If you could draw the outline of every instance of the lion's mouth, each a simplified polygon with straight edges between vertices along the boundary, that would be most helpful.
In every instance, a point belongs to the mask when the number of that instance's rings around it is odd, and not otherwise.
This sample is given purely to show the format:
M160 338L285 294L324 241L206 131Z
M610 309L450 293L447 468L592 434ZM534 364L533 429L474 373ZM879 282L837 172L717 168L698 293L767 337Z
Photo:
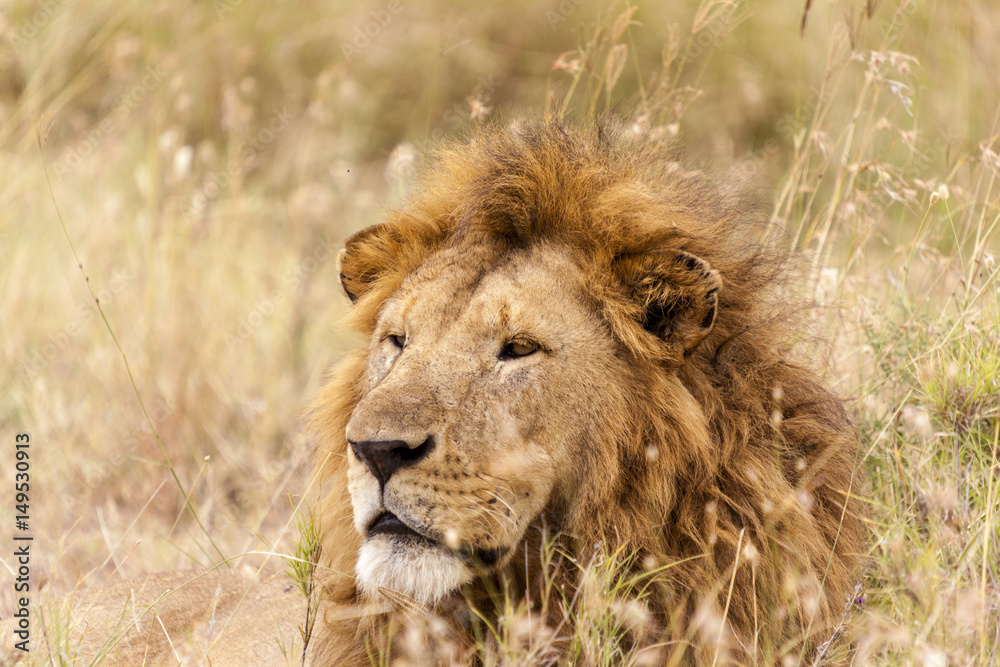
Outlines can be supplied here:
M419 533L413 529L394 514L388 511L383 511L372 522L367 531L369 537L380 534L393 535L410 538L441 546L439 542ZM505 547L480 549L464 546L454 552L470 565L482 567L494 567L509 550Z
M386 511L376 517L368 529L368 536L380 534L406 536L431 541L427 538L411 528L398 517L390 512Z

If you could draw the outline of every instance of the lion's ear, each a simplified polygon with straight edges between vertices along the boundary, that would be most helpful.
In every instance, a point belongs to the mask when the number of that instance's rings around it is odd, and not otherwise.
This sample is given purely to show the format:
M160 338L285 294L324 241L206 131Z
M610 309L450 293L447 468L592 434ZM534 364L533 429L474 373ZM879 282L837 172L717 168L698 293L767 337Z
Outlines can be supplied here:
M338 256L338 267L342 289L353 304L366 293L387 269L394 266L401 252L402 238L389 224L383 223L363 229L347 239Z
M712 329L716 319L719 291L723 283L719 272L711 268L705 260L687 252L674 249L665 249L619 258L617 269L628 293L640 305L642 326L667 344L667 361L676 365L683 363L683 358L699 345Z

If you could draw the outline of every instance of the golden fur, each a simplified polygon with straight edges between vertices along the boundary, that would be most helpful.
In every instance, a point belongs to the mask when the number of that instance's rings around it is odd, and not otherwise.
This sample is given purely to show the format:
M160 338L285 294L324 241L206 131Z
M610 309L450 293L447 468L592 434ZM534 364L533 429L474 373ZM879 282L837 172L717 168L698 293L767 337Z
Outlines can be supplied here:
M552 121L482 131L469 143L442 148L412 200L383 223L352 236L341 255L342 285L353 302L350 322L370 340L338 366L314 409L325 610L312 647L317 664L368 664L372 653L397 651L386 629L405 621L407 610L424 609L447 620L453 636L471 641L469 604L488 622L497 618L496 590L536 608L548 608L537 587L541 535L554 535L560 548L585 565L599 544L605 552L625 554L622 575L655 569L640 590L659 631L653 640L678 639L684 658L697 660L723 637L736 656L808 653L830 636L856 584L865 543L857 435L840 399L824 388L814 372L787 359L790 305L777 290L783 259L760 240L764 226L748 204L659 156L657 149L603 123L592 131L575 131ZM404 532L367 533L387 511L397 516Z

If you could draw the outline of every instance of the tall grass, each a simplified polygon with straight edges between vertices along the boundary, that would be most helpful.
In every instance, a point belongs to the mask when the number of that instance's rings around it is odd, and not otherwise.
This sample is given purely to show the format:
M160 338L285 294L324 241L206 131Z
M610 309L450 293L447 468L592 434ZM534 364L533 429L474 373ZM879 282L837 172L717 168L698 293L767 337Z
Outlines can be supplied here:
M308 483L308 443L298 434L299 414L330 364L357 342L335 327L343 311L332 259L341 240L405 195L409 176L429 144L485 121L541 109L582 123L607 110L627 118L635 131L683 148L692 162L772 191L773 234L807 257L807 287L820 305L807 318L830 344L824 358L831 382L851 399L861 427L871 486L872 544L869 568L842 630L856 648L854 664L991 664L1000 660L1000 386L997 261L1000 217L1000 100L995 67L1000 58L1000 9L987 0L962 3L862 2L752 4L726 0L625 4L512 2L489 6L431 1L317 7L307 3L73 0L44 4L14 0L0 11L0 248L0 350L0 438L27 430L38 445L33 470L34 584L53 595L158 569L205 567L251 551L296 551L285 492L297 499ZM612 637L645 632L641 608L622 607L609 556L580 566L589 582L587 615L568 597L564 614L577 616L568 649L584 663L656 663L658 653L636 653ZM551 656L571 626L550 627L509 600L509 610L484 663L532 664ZM415 647L433 640L433 627L407 631ZM79 259L74 259L51 200L57 201ZM13 592L2 587L0 612L13 609ZM772 657L795 665L806 658L790 653ZM50 197L42 160L53 174Z

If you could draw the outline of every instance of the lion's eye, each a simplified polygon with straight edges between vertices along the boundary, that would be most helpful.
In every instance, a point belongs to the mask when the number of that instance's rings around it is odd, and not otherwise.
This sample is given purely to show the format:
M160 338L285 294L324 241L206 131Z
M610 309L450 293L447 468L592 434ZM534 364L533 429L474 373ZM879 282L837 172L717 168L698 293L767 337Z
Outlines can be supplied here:
M530 355L539 349L537 344L528 341L519 340L513 341L506 344L499 355L501 359L510 359L524 357Z
M387 338L393 345L400 349L404 349L406 342L406 337L402 335L394 334L390 334Z

